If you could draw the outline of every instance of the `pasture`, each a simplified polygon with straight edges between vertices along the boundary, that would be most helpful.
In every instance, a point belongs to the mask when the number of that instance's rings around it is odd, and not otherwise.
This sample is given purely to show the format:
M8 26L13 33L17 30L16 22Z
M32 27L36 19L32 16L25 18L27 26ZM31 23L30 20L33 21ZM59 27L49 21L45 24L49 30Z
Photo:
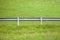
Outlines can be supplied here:
M41 18L39 17L48 18L60 18L60 0L0 0L0 18L15 18L19 17L22 18ZM18 27L16 22L0 22L0 40L60 40L60 22L43 22L43 25L40 24L40 22L35 22L37 21L33 22L20 22L20 27L19 25Z

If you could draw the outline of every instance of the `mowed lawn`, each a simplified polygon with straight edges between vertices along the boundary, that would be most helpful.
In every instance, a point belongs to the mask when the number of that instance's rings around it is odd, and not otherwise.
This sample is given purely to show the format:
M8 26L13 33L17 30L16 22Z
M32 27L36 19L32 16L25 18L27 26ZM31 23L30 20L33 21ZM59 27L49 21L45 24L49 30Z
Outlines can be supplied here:
M15 18L19 17L22 18L41 18L39 17L48 18L60 18L60 0L0 0L0 18ZM43 25L40 24L40 22L20 22L20 26L17 26L17 22L0 22L0 40L60 40L60 22L43 22Z

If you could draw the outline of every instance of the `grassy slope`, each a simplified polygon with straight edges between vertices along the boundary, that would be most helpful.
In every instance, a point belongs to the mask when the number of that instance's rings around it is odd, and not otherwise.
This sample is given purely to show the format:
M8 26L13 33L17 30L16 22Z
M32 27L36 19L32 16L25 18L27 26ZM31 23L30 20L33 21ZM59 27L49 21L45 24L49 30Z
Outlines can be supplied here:
M43 25L39 25L41 24L38 22L23 22L19 23L22 24L18 27L16 24L16 22L0 22L0 40L50 40L48 39L53 40L60 40L60 23L56 22L52 23L52 22L47 23L49 22L44 22ZM13 0L0 0L0 19L2 16L2 18L6 17L4 18L8 17L7 18L11 17L9 18L14 17L60 17L60 1L58 0L56 1L52 0L48 1L50 0L46 1L38 0L15 0L17 1Z
M12 0L8 1L10 0L3 1L5 0L0 0L0 17L60 17L60 5L59 1L43 1L39 0L41 1L37 0L15 0L17 1Z

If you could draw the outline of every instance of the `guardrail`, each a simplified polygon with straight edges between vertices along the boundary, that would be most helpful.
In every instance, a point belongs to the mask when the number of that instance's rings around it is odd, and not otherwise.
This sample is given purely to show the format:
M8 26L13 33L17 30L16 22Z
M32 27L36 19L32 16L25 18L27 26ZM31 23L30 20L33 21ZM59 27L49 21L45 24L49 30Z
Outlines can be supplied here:
M56 21L54 22L59 21L60 21L60 18L41 18L43 17L39 18L22 18L16 17L18 18L0 18L0 22L6 22L7 20L7 22L11 21L9 22L13 21L17 21L17 25L19 26L19 22L22 21L40 21L42 26L42 22L45 21Z

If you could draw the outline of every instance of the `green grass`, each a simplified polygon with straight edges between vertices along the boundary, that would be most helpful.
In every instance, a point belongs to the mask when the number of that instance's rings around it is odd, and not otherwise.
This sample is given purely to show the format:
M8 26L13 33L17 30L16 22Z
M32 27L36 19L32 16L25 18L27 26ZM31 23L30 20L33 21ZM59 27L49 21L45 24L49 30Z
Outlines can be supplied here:
M0 24L0 40L60 40L60 24L59 26L60 23L56 22L55 21L52 25L52 22L48 23L48 22L42 24L44 25L40 25L40 23L38 22L21 22L19 28L16 24L16 22L4 22ZM33 24L32 25L32 23L33 23Z
M0 18L15 18L19 17L24 18L38 18L42 17L51 18L60 18L60 0L0 0ZM60 40L60 22L43 22L43 25L40 24L40 22L20 22L20 26L18 27L16 22L0 22L0 40Z
M58 0L55 1L53 0L48 1L50 0L47 1L37 0L15 0L17 1L11 0L7 0L3 1L5 0L0 0L0 17L56 17L60 17L60 1ZM4 16L2 16L2 15L3 15Z

